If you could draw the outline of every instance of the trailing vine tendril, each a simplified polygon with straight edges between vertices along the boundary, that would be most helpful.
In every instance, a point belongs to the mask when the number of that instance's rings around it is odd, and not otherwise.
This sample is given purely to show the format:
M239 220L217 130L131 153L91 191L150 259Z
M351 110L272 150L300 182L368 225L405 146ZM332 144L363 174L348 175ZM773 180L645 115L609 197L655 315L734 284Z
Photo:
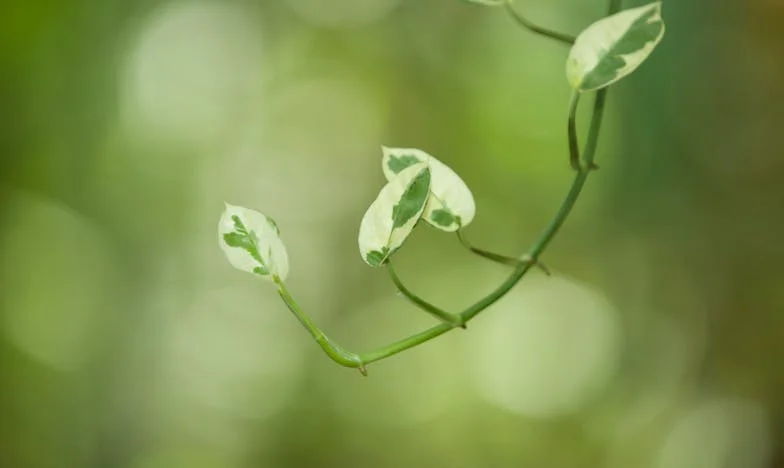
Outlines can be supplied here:
M464 238L463 229L474 218L475 206L470 190L454 171L423 151L409 148L383 148L383 169L388 182L363 218L359 236L361 257L372 267L385 267L392 282L401 294L419 308L437 318L441 322L426 330L374 350L357 354L347 350L328 338L298 305L283 283L288 272L288 257L279 236L280 232L272 219L254 211L228 204L219 224L220 244L232 264L239 269L253 273L273 281L283 301L329 357L340 365L358 369L365 375L367 365L420 345L456 328L465 328L468 322L502 298L535 266L550 274L539 260L554 239L574 208L589 176L597 166L595 160L609 86L630 73L645 60L664 35L660 1L620 13L622 0L610 0L606 18L591 25L576 37L537 26L519 13L510 0L467 0L488 5L501 6L522 28L572 47L566 66L566 75L574 90L568 107L567 132L570 165L575 172L572 182L558 210L528 251L517 259L473 246ZM440 230L456 233L461 244L475 255L514 268L505 280L488 294L458 313L450 313L421 298L404 285L394 269L390 259L421 220ZM577 110L582 96L590 91L595 95L586 142L581 152L577 132Z

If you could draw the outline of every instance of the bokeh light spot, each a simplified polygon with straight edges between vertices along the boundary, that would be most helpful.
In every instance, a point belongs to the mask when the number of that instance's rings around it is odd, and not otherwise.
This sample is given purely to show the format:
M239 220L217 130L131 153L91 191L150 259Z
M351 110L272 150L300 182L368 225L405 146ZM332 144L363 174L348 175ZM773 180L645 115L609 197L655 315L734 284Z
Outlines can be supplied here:
M692 408L676 423L666 439L659 453L658 468L762 468L768 465L771 448L771 438L769 422L764 408L754 402L739 399L718 398L702 402Z
M398 5L400 0L338 0L327 2L320 0L286 0L286 4L301 17L307 21L318 25L334 27L353 27L360 26L380 20L391 12Z
M114 309L111 305L113 278L108 249L101 233L80 214L56 202L26 194L17 193L12 197L6 226L0 237L0 308L3 312L2 327L10 341L22 351L41 363L62 370L74 370L82 366L96 349L104 326Z
M127 131L139 139L199 145L214 145L227 135L250 105L257 106L262 84L263 55L261 36L252 11L236 3L197 1L168 3L153 11L132 43L121 77L121 116Z
M398 427L408 427L433 421L459 407L470 398L458 356L458 334L441 336L437 343L430 343L383 361L370 365L369 370L370 376L363 379L356 370L340 370L327 363L323 366L324 372L319 379L335 411L347 419L364 424ZM432 319L413 307L404 300L390 293L386 298L364 304L351 319L344 322L344 335L352 337L351 346L357 349L371 349L411 334L432 325Z
M167 340L162 367L167 394L172 400L187 401L180 407L185 413L173 416L186 420L197 414L189 409L192 405L212 408L231 418L264 418L283 408L290 399L302 370L302 346L309 343L303 337L298 323L290 317L271 287L268 294L259 294L246 287L227 287L198 294L188 312L171 316L167 326Z
M235 142L204 167L205 186L216 189L207 191L211 198L204 201L212 208L213 200L226 198L253 206L257 203L266 203L260 209L269 211L273 199L276 220L282 222L281 213L309 223L322 222L337 215L362 210L368 202L360 197L364 183L370 185L373 181L356 175L380 173L381 137L384 126L382 99L361 80L346 74L291 81L270 97L263 112L239 129Z
M475 347L473 363L476 383L481 395L491 402L511 412L530 416L549 417L576 411L605 386L612 375L618 357L620 334L616 311L601 294L587 286L562 278L529 277L472 327L472 339Z

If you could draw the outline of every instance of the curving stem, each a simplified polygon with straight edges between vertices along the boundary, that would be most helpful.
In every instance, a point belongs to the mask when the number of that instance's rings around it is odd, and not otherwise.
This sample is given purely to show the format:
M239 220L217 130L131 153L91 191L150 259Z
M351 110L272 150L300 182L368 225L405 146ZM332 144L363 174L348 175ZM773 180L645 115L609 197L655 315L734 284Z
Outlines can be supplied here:
M465 322L459 315L451 314L424 300L412 292L404 285L397 275L390 261L387 261L386 268L392 281L401 294L408 299L418 307L434 316L438 319L464 329L466 328Z
M462 227L455 232L462 246L471 252L481 257L506 266L519 267L527 265L535 265L547 275L551 275L550 270L543 264L536 259L526 255L522 258L511 257L481 249L470 244L463 234Z
M516 23L526 29L536 34L556 40L567 45L572 45L575 41L575 37L538 26L520 14L513 6L513 0L506 0L503 5L505 10Z
M358 354L348 351L330 340L299 307L280 280L275 278L279 293L284 302L330 358L341 365L359 369L362 374L366 375L365 365L386 358L429 341L457 327L450 319L424 331L369 352ZM551 221L528 252L525 258L538 259L552 241L568 217L575 205L589 175L595 167L594 161L602 122L607 92L607 87L596 92L587 140L583 152L581 165L579 152L573 152L570 144L570 161L577 160L575 177L561 205ZM523 262L494 290L458 315L463 325L507 294L525 275L534 266L535 262ZM621 9L622 0L609 0L609 16L616 13ZM419 299L423 304L417 304L424 308L423 303L428 305L428 312L435 314L435 310L446 313ZM570 109L570 120L576 111L576 97L573 102L574 112ZM394 271L388 267L394 281ZM511 11L511 4L507 2L507 9ZM411 293L409 300L417 297ZM576 141L576 125L573 132ZM407 289L402 289L398 286L404 294ZM524 27L532 29L521 22Z
M275 283L278 287L278 292L283 301L289 309L312 336L326 354L335 362L346 367L357 368L363 375L367 375L364 362L358 355L347 350L328 338L322 331L299 306L287 289L282 281L277 276L273 278Z

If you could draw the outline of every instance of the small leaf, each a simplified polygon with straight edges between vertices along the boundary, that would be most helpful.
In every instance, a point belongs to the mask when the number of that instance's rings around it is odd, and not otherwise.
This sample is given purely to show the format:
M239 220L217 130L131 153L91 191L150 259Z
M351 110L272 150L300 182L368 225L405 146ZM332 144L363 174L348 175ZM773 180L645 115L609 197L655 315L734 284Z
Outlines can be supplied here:
M240 270L256 274L271 280L276 276L282 280L286 278L289 267L286 249L279 237L279 231L274 221L260 213L243 207L226 204L218 225L219 237L219 243L231 265Z
M619 80L634 71L650 54L663 37L666 28L661 17L661 1L640 7L626 10L598 21L587 28L578 36L569 54L566 67L567 79L575 89L583 92L601 89Z
M440 161L423 151L411 148L394 148L382 147L383 154L382 167L387 180L390 180L403 169L417 163L427 163L430 168L431 174L430 195L422 218L433 226L441 230L451 232L469 224L475 216L475 203L471 191L462 179L450 168Z
M428 165L424 163L417 163L402 170L383 187L375 201L370 205L361 222L359 233L359 250L364 261L374 267L382 265L402 244L414 228L422 215L429 195L431 175Z

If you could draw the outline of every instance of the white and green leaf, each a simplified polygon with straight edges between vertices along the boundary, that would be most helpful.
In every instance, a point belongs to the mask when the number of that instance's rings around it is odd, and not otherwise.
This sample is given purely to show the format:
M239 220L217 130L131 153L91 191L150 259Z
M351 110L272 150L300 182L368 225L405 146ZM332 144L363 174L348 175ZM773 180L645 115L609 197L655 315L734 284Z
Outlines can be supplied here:
M255 211L226 203L218 225L219 243L229 262L237 269L254 274L273 281L277 278L283 282L288 274L289 266L287 251L279 236L279 230L273 219Z
M474 219L476 209L473 195L464 181L448 166L422 150L410 148L393 148L383 147L382 169L387 179L390 180L409 166L420 163L427 163L431 172L431 180L430 195L422 217L431 225L441 230L450 232L467 225Z
M621 79L634 71L648 57L664 35L665 26L661 16L662 3L658 1L644 6L625 10L598 21L587 28L577 37L567 60L566 70L567 78L573 88L582 92L601 89Z
M403 243L421 218L429 195L431 180L431 171L426 163L416 163L402 170L383 187L378 196L370 206L361 221L359 233L359 250L364 261L374 267L382 265Z

